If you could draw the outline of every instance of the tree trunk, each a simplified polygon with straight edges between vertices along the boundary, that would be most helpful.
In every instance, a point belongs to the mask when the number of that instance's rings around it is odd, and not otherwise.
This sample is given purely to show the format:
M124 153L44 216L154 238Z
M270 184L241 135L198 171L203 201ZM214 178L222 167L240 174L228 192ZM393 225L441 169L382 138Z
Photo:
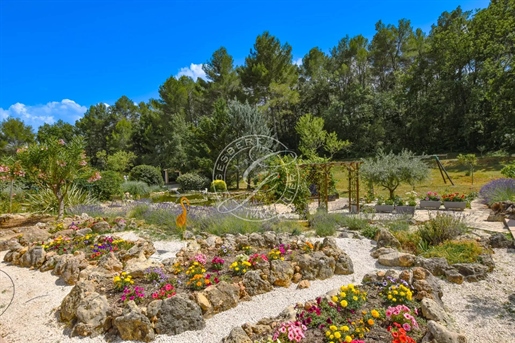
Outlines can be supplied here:
M65 194L62 193L61 189L58 189L55 193L56 197L58 201L58 220L62 220L64 217L64 202Z
M10 187L9 202L9 213L12 213L12 205L13 191L14 179L11 179Z

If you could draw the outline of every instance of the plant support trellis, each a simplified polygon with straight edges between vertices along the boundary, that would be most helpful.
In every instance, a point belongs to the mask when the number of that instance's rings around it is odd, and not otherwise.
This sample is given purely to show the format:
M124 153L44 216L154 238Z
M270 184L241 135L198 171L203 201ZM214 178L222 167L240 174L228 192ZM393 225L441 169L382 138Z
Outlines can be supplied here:
M327 212L329 208L328 204L331 196L332 196L331 191L336 191L335 184L331 172L334 168L340 167L347 171L348 177L348 199L350 212L360 212L359 195L359 167L362 162L356 161L351 162L336 162L308 163L300 164L299 166L303 172L304 172L311 192L312 198L318 199L318 205L324 207Z

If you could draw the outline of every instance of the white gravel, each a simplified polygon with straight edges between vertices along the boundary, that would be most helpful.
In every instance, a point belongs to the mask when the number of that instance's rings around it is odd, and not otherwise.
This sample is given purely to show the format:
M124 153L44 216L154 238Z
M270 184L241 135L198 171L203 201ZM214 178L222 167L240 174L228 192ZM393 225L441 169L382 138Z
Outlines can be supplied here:
M215 343L227 336L232 328L248 322L255 322L264 317L276 316L285 308L298 302L303 302L321 295L346 283L359 283L364 275L373 270L386 268L378 265L369 255L373 245L368 239L360 240L340 237L337 241L340 248L348 253L354 264L354 274L334 277L328 280L311 281L311 288L297 290L295 284L288 288L280 288L268 293L253 297L251 301L241 303L235 308L216 315L206 321L206 329L199 331L189 331L176 336L158 335L155 342L200 343ZM73 287L61 284L49 271L44 273L1 263L0 268L12 277L15 284L15 299L0 319L0 335L7 343L30 342L80 342L84 343L97 342L106 342L103 337L89 338L68 337L65 333L69 331L57 321L55 312L64 297ZM455 285L444 283L444 301L453 312L462 331L469 335L469 342L511 342L515 332L515 326L510 324L510 319L500 319L498 316L502 303L507 300L507 296L515 293L515 284L513 275L515 275L514 254L497 249L494 259L498 266L486 281L472 284ZM0 273L0 309L1 314L12 295L12 285L5 273ZM184 242L155 242L158 259L169 257L179 250ZM0 257L2 261L6 252L1 252Z

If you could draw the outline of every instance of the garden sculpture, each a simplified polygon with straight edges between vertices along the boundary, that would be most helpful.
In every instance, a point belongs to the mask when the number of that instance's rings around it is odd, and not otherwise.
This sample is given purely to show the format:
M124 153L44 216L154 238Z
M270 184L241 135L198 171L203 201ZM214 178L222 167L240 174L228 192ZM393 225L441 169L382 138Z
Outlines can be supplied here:
M179 201L181 205L182 209L182 213L176 218L176 224L178 228L184 228L186 224L187 214L187 210L184 204L185 202L189 207L190 203L189 200L185 197L181 197Z

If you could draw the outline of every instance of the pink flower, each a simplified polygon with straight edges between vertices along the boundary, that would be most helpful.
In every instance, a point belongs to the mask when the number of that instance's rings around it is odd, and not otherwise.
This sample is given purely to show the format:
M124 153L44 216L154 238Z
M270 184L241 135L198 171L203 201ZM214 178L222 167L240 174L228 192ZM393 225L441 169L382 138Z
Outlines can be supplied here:
M407 331L410 331L411 330L411 326L407 323L404 323L403 325L403 329Z
M165 288L166 291L170 291L172 288L171 284L167 284L166 283Z

